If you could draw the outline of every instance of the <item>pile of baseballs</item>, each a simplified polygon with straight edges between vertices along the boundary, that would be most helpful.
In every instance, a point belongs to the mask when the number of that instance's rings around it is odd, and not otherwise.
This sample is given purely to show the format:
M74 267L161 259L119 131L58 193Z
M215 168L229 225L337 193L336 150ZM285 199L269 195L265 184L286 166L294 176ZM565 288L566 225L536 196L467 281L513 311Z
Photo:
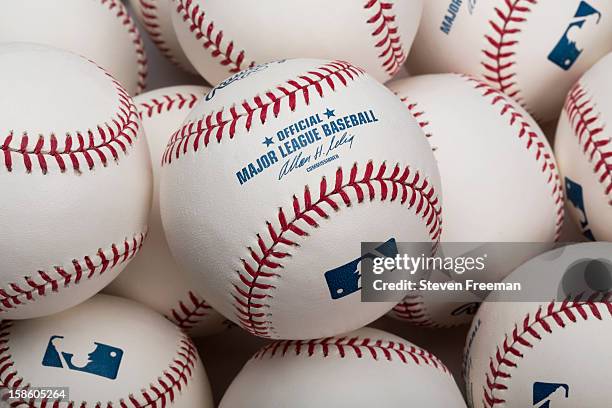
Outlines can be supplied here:
M606 370L612 363L612 145L612 5L608 0L129 0L4 0L0 8L0 406L23 407L341 408L356 407L512 408L609 407ZM537 294L520 303L509 294L491 293L486 300L406 290L377 303L361 300L361 242L421 243L435 250L449 243L538 243L529 255L498 251L489 257L486 275L475 277L489 283L547 281ZM201 363L220 351L202 345L203 337L237 335L261 338L264 344L228 385L213 378L218 370ZM445 342L453 329L471 324L464 346ZM571 278L589 287L559 300L558 288L567 288ZM411 335L426 331L429 341L413 343ZM460 369L447 368L449 354L462 363Z

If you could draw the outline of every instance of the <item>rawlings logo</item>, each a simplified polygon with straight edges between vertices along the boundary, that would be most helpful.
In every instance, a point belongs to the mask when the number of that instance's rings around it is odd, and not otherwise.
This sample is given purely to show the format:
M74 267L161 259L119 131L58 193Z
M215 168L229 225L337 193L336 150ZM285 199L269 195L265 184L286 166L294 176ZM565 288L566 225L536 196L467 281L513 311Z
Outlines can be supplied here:
M285 60L280 60L275 62L258 65L244 70L232 76L225 80L220 83L215 87L206 95L205 100L208 101L212 100L216 94L217 91L225 88L236 82L244 79L258 72L262 71L266 69L271 65L285 62Z

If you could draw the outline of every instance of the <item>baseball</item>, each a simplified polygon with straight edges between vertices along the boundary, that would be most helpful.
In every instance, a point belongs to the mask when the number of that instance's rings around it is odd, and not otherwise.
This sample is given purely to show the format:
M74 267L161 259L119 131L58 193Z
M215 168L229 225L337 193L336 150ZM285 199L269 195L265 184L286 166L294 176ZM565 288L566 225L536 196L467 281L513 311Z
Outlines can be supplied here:
M147 61L142 40L138 31L122 2L118 0L62 0L58 1L38 0L5 0L0 7L0 42L29 42L43 44L74 52L91 60L108 71L123 85L130 95L142 92L146 86L147 68Z
M612 241L612 139L607 125L612 121L612 65L612 53L599 62L581 78L569 93L558 126L555 144L555 152L558 158L566 190L567 201L573 217L584 235L591 240Z
M185 52L197 70L212 84L217 84L230 75L262 63L285 58L314 58L346 60L366 70L370 75L383 82L394 76L405 62L417 29L423 6L423 0L337 0L331 3L325 0L299 0L295 1L273 0L259 1L255 7L250 0L177 0L172 17L176 34ZM244 30L251 25L254 30Z
M152 183L150 157L136 108L124 88L106 72L84 58L68 52L40 45L14 43L0 45L0 65L4 74L0 76L0 87L4 96L0 99L0 121L4 129L0 141L0 183L3 192L0 196L0 257L2 264L0 275L0 319L25 319L56 313L78 304L95 294L116 277L138 251L146 235Z
M187 336L164 318L143 306L128 300L106 295L97 295L79 306L56 315L30 320L16 322L4 320L0 325L0 340L3 346L0 350L0 381L5 388L2 393L5 398L23 389L50 389L57 386L57 393L66 392L60 405L52 398L35 403L30 399L10 398L11 406L46 407L80 407L91 406L213 408L207 376L194 346Z
M140 115L152 157L154 186L153 197L153 204L149 218L149 227L147 239L140 253L128 266L104 291L110 294L126 297L143 303L169 318L173 322L193 336L200 336L220 332L226 327L224 318L214 310L197 294L192 291L188 277L176 264L170 252L161 223L159 208L159 172L161 163L160 159L171 134L178 129L194 106L210 89L199 86L176 86L156 90L139 95L134 100Z
M302 341L280 341L265 346L250 359L229 387L220 404L220 408L266 408L355 407L374 407L397 408L409 406L435 408L457 408L466 406L456 383L443 363L431 353L397 336L375 329L364 328L341 336Z
M484 77L490 85L514 98L539 120L547 121L556 119L560 113L566 94L578 78L599 59L612 50L612 3L606 0L567 0L553 1L531 0L427 0L425 4L421 23L409 61L410 72L415 74L456 72Z
M530 115L511 99L479 79L451 73L416 77L391 83L390 87L402 100L407 108L418 121L427 136L439 167L444 201L444 216L441 248L451 255L460 249L444 243L475 243L474 247L488 243L510 242L523 243L552 243L559 237L564 216L563 191L554 155L545 136ZM472 318L469 305L479 299L466 299L464 306L451 301L453 293L444 293L444 299L429 299L430 292L416 299L409 299L397 308L395 315L423 325L444 326L467 322ZM486 276L481 272L468 272L456 277L461 279L476 278L481 281L498 282L523 262L538 254L541 246L533 245L535 253L512 251L506 247L501 254L492 246L486 264ZM446 278L435 270L432 280ZM454 312L463 306L464 313ZM411 302L414 307L405 309ZM466 250L473 249L466 244ZM545 251L549 245L542 245Z
M173 0L129 0L129 4L140 22L147 32L152 41L161 53L169 60L186 71L192 73L197 73L183 51L180 45L172 24L172 18Z
M399 99L371 77L349 63L302 59L275 62L255 67L227 79L209 93L192 111L181 130L173 135L163 156L160 193L162 219L171 250L180 265L192 274L194 283L213 308L251 333L263 337L293 339L322 337L358 329L388 312L395 303L360 302L360 241L376 241L395 246L398 242L438 242L441 220L438 170L430 148L420 128Z
M507 281L520 282L533 293L523 296L525 301L506 295L493 295L480 307L468 336L464 365L468 402L471 408L576 407L603 407L608 405L609 378L599 373L612 359L609 341L612 331L612 305L609 300L610 280L612 273L612 243L588 243L557 249L523 265L508 277ZM579 285L568 285L575 273L581 275L580 281L595 283L594 287L585 293ZM606 287L598 287L602 280L607 282ZM572 292L574 287L581 291Z

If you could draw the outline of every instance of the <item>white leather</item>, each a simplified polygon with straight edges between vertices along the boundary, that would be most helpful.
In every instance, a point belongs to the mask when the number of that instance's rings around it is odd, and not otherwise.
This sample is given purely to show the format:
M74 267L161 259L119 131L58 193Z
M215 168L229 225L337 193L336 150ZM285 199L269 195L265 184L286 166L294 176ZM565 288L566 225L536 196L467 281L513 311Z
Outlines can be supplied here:
M487 253L486 272L474 271L455 276L458 280L473 279L484 282L498 282L524 261L548 249L555 239L563 214L562 188L552 151L542 131L528 113L511 99L495 93L487 95L488 87L476 88L483 84L473 78L450 74L441 74L409 78L391 83L389 87L401 97L424 128L440 169L444 196L444 225L441 248L446 256L461 256L455 242L485 246L478 254ZM421 313L427 317L421 320L428 325L448 326L469 322L473 316L468 314L452 314L462 303L475 302L479 299L462 299L457 303L452 301L456 293L448 293L444 301L425 291L420 299ZM533 253L512 253L511 248L500 250L500 246L489 246L486 250L486 244L499 242L544 243L533 247ZM443 273L434 273L431 279L441 281L448 279ZM527 125L525 134L521 136L523 122ZM513 112L522 115L513 120ZM533 140L527 135L533 132Z
M408 165L413 171L410 180L419 172L419 188L424 181L436 191L428 202L439 202L439 177L433 155L423 134L400 101L367 74L347 76L347 68L317 60L290 60L269 64L238 76L213 92L196 106L179 135L206 125L206 119L198 126L197 121L221 109L226 113L213 117L231 119L232 112L241 113L245 102L254 105L260 96L267 103L268 91L282 94L277 87L292 91L294 86L284 81L306 84L305 75L309 75L314 84L307 87L309 104L305 105L304 90L296 92L294 111L290 109L292 97L284 96L268 108L265 124L260 123L263 108L254 110L251 123L243 114L233 126L226 123L219 143L214 132L204 148L205 138L179 138L180 142L170 145L169 161L162 165L160 195L162 219L170 247L178 263L192 275L199 291L214 308L231 320L239 322L237 293L248 289L239 276L248 277L245 263L252 266L262 255L260 244L275 249L263 257L283 266L277 268L262 262L261 272L279 275L267 277L260 273L255 280L259 284L272 285L261 300L251 296L251 312L258 313L263 309L264 333L253 333L276 338L311 338L336 334L358 328L380 317L392 307L393 303L362 303L359 291L333 301L323 273L360 257L360 242L365 241L431 242L433 238L425 218L400 200L390 201L391 186L372 183L373 200L369 198L369 188L363 185L364 199L359 203L357 189L342 187L351 203L347 208L339 194L332 194L338 169L342 167L343 183L348 183L351 168L357 164L357 179L364 179L369 162L377 170L385 163L385 177L391 177L397 163L402 170ZM351 149L346 145L338 149L338 159L309 171L304 166L279 179L283 162L296 158L297 152L285 159L278 154L278 162L241 185L235 175L248 163L280 145L276 133L298 121L318 113L326 124L326 109L336 110L334 120L356 112L373 110L379 121L347 130L355 136ZM294 217L294 195L302 209L306 207L305 189L311 192L312 204L319 199L323 177L328 185L325 195L337 204L335 211L329 203L321 202L318 208L327 214L327 219L311 209L307 213L319 227L310 227L304 218L297 218L293 225L308 233L302 237L288 229L281 236L299 245L286 244L270 235L267 222L277 231L283 230L278 214L281 208L289 223ZM311 156L311 165L318 162L314 155L318 147L329 145L332 136L325 138L322 132L322 140L301 149L302 157ZM335 88L334 92L327 79L317 80L312 72L324 73L335 72L328 78ZM262 144L269 136L274 142L268 149ZM389 194L383 200L382 187L388 187ZM275 253L291 254L281 259ZM344 77L346 87L337 76ZM317 85L324 96L319 96Z
M161 316L140 304L113 296L98 295L79 306L56 315L37 319L3 324L1 334L7 348L3 353L12 364L0 374L6 384L15 384L18 379L22 378L22 386L29 384L33 387L68 387L71 405L66 401L59 407L94 405L99 402L109 406L139 407L144 405L189 408L198 407L213 408L210 388L204 368L188 338L176 327ZM72 354L72 362L75 366L87 368L88 363L100 362L104 355L91 355L98 343L122 350L115 378L104 377L98 374L70 369L66 361L62 361L62 367L49 365L44 358L50 340L54 335L63 337L55 347L57 351ZM164 390L162 382L169 388Z
M190 73L196 73L180 45L172 24L171 14L174 7L173 0L129 0L129 3L136 16L149 35L152 41L157 47L169 60Z
M612 264L612 243L590 243L570 246L552 251L538 257L521 266L507 278L507 282L522 282L524 292L531 293L523 298L531 301L516 301L517 293L504 292L490 298L480 307L468 336L464 360L464 373L467 386L468 402L472 408L491 407L484 395L485 389L490 398L502 400L494 405L509 408L520 408L538 405L533 401L535 382L565 384L569 387L569 394L567 398L559 394L562 389L550 397L549 407L577 406L599 408L608 406L609 380L604 367L612 358L609 341L612 330L612 316L609 303L583 304L582 310L571 303L564 306L560 301L551 305L550 301L557 298L564 274L570 266L583 259L599 259ZM496 378L490 370L497 370L501 373ZM496 389L491 393L487 381ZM540 323L535 320L540 309ZM499 363L503 358L507 364Z
M0 42L34 42L68 50L87 57L110 72L127 90L132 95L142 92L145 86L147 69L144 48L139 32L128 13L126 8L120 0L5 0L1 6L0 19ZM39 61L43 70L43 61Z
M250 0L178 0L172 17L177 36L185 52L197 70L212 84L216 84L236 72L249 67L252 62L257 64L285 58L314 58L346 60L364 69L377 79L383 82L391 78L403 63L408 54L418 26L423 6L423 0L373 0L369 1L337 0L331 2L324 0L299 0L295 1L271 0L259 0L255 7ZM385 68L384 63L390 59L390 63ZM395 46L396 52L389 52Z
M508 94L518 91L515 96L538 120L547 121L555 120L559 115L566 93L577 79L599 59L612 49L612 3L606 0L591 0L586 3L598 10L602 14L598 25L591 17L575 34L576 46L582 53L570 69L566 70L547 59L570 25L579 20L574 17L582 0L535 1L531 0L521 0L509 2L502 0L454 1L448 0L430 0L425 2L422 21L408 63L411 74L455 72L482 76L486 75L496 77L485 65L495 68L502 67L501 77L509 77L503 84L517 83L506 90ZM452 3L461 4L449 35L440 29ZM501 48L498 54L512 53L498 64L484 54L485 49L497 56L498 52L486 36L508 45ZM502 29L505 25L509 32L502 37L493 29L492 22ZM498 12L510 21L506 26ZM512 12L507 6L513 5ZM498 81L490 81L495 85Z
M164 88L142 94L133 99L139 111L152 157L154 183L153 204L149 218L149 230L147 239L140 253L119 277L105 289L106 293L125 297L142 303L152 308L170 319L194 337L216 333L228 327L222 323L226 320L208 305L200 296L193 292L190 281L184 272L178 267L171 254L163 231L159 209L159 173L161 165L161 157L171 134L178 129L197 101L211 89L199 86L184 85Z
M584 203L584 209L580 209L572 203L568 202L571 214L582 230L590 230L596 240L612 241L612 159L612 135L608 126L612 121L612 81L610 77L612 66L612 53L600 61L581 78L577 85L580 89L575 88L570 93L558 125L555 143L555 152L558 158L562 174L582 187ZM577 110L571 108L578 105Z
M0 76L0 88L4 91L0 103L1 142L0 173L0 287L2 291L1 319L24 319L55 313L80 303L102 289L121 271L137 251L145 234L152 190L152 179L149 152L135 107L123 89L105 72L92 63L77 55L40 45L14 43L0 46L0 62L6 75ZM42 278L44 274L56 281L58 287ZM129 123L120 136L121 121ZM13 299L8 307L3 303L9 296ZM52 156L54 137L58 143ZM39 287L30 286L29 280L34 281Z
M371 328L364 328L330 339L304 341L283 341L264 347L250 359L228 388L220 404L220 408L304 408L321 407L338 408L371 407L399 408L409 406L435 408L454 408L465 407L465 403L452 376L438 359L430 353L397 336Z

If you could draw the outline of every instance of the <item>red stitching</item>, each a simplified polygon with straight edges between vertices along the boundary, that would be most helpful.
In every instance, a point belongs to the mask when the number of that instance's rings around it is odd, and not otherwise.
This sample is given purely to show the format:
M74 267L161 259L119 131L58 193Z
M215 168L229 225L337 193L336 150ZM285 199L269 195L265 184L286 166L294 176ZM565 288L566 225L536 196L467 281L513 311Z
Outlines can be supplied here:
M521 100L518 96L520 91L515 88L517 84L515 78L517 74L512 68L515 64L514 58L517 53L512 49L520 42L514 37L522 31L518 26L527 20L526 14L531 12L530 5L536 5L538 0L504 0L505 8L499 7L494 8L497 20L490 20L489 23L494 32L490 34L485 34L486 41L491 48L482 50L486 59L481 64L488 73L483 76L500 90L516 100Z
M178 306L171 310L171 315L170 320L172 321L183 330L189 330L195 327L205 317L209 315L209 311L213 308L193 292L189 291L188 293L189 303L186 303L180 299Z
M290 111L294 111L301 100L307 107L315 94L322 98L326 90L335 91L340 86L347 87L349 82L364 74L363 70L357 68L346 62L335 61L309 71L270 90L249 100L244 100L228 109L222 108L205 116L200 120L188 123L173 135L170 140L162 159L162 165L171 164L173 160L178 159L190 149L196 152L202 147L207 147L212 137L220 143L224 136L234 139L239 123L242 122L247 132L251 129L254 120L258 120L264 125L271 113L276 119L286 104Z
M606 125L601 121L601 113L596 111L596 105L581 84L577 83L570 92L566 102L565 109L574 133L578 139L579 143L582 148L582 152L594 166L593 170L595 175L599 175L599 181L604 187L606 195L610 196L612 193L612 138L605 136ZM609 197L609 205L612 205L612 197Z
M147 59L143 41L137 28L124 5L120 1L112 0L100 0L101 4L106 5L110 11L116 11L116 16L126 28L133 39L133 43L137 57L138 71L138 77L136 93L139 94L146 88L146 81L148 72L147 65Z
M146 102L140 102L138 108L141 119L143 117L149 117L149 118L164 112L168 112L174 109L182 109L185 107L192 109L202 96L191 93L184 94L177 92L171 95L161 95Z
M136 109L130 97L118 82L105 72L107 76L111 78L118 94L118 111L108 122L96 125L95 129L66 131L64 142L64 148L60 148L59 137L53 132L46 136L42 135L30 136L26 131L21 135L16 135L11 129L2 141L0 136L0 165L4 165L7 171L12 172L15 161L21 160L28 174L37 168L43 174L47 174L51 166L55 166L63 173L70 169L78 173L88 170L94 170L96 158L106 167L111 160L118 161L120 153L127 155L128 145L132 146L138 135L140 125Z
M292 211L292 218L288 220L285 209L280 208L276 220L272 222L266 221L267 231L256 235L258 244L256 248L247 247L251 259L241 259L243 270L237 271L239 283L233 285L234 306L239 323L245 330L262 337L272 337L275 331L270 318L268 299L274 297L269 293L277 288L269 281L282 277L278 274L283 267L282 260L291 256L289 249L299 246L295 238L308 236L307 228L319 228L316 218L328 219L331 213L339 211L343 203L346 207L374 200L378 194L381 201L397 201L411 209L415 207L415 211L425 222L432 240L438 242L442 230L440 205L434 186L418 172L407 166L401 169L399 165L389 167L384 163L376 168L372 162L368 162L361 178L358 178L358 165L354 164L347 178L342 168L338 168L331 184L324 176L319 185L319 197L313 197L308 186L304 188L302 197L293 196ZM381 190L376 191L375 184Z
M511 126L519 125L518 139L522 139L526 138L527 142L526 146L527 150L535 149L536 155L536 160L542 164L541 173L548 173L547 183L552 186L552 196L557 207L557 212L555 240L559 239L561 234L564 221L564 193L559 173L552 152L548 149L544 136L532 129L530 124L522 113L517 110L512 103L504 93L491 87L486 83L472 77L464 76L468 81L474 84L475 89L482 92L483 96L487 98L491 97L491 105L501 107L500 115L509 117Z
M47 296L49 292L58 293L62 287L68 287L72 284L77 285L84 280L90 280L96 275L101 276L107 271L126 262L135 256L142 246L145 236L144 234L138 234L131 240L124 240L122 248L113 243L106 252L101 249L94 255L88 255L80 259L73 259L70 267L62 266L55 266L49 271L38 271L33 275L24 277L22 283L6 283L0 290L0 313L17 308L27 302L36 301L38 297Z
M188 22L190 30L198 41L203 39L202 44L203 48L210 51L213 58L221 57L220 64L228 68L230 73L237 73L246 68L256 66L255 62L246 63L246 56L244 50L238 51L234 41L230 41L224 46L224 31L216 29L214 21L206 21L206 13L198 4L193 4L193 0L177 0L177 12L181 15L184 22Z
M419 126L424 133L430 144L432 151L436 151L438 148L432 145L432 140L433 134L429 130L430 121L428 120L424 111L420 109L418 103L411 102L408 97L399 98L407 107L413 117L417 122Z
M404 364L411 364L432 366L446 374L451 375L446 366L430 352L413 345L399 342L357 337L343 337L337 338L330 337L316 340L288 340L274 342L265 346L254 355L252 359L258 359L280 357L291 355L321 356L325 358L330 357L331 352L336 352L340 358L354 357L359 359L370 358L377 361L381 359L389 361L400 361Z
M552 301L545 307L540 306L535 314L527 314L514 328L511 334L506 333L502 346L497 346L495 354L489 358L489 371L486 375L486 382L483 388L483 405L488 408L498 407L506 401L500 396L493 395L505 391L511 386L507 383L512 377L511 370L517 367L524 355L524 351L532 350L539 341L548 334L552 334L555 329L563 329L567 326L593 317L601 321L606 311L612 318L612 303L610 303L610 294L592 295L588 300L582 301L580 296L571 301L557 302ZM598 307L602 304L602 310Z
M153 43L164 56L175 65L180 65L176 57L171 49L166 42L161 30L161 25L158 16L159 11L157 5L153 2L149 0L139 0L140 9L142 17L142 23Z
M105 406L109 408L115 406L125 408L131 407L136 408L162 408L169 407L175 400L184 388L188 386L191 379L198 360L197 351L190 339L185 335L181 335L176 354L168 366L160 375L156 381L133 393L114 402L109 401ZM12 357L9 345L10 333L13 322L4 320L0 324L0 386L9 389L28 389L33 386L20 376ZM53 399L35 400L21 400L11 401L11 407L20 407L51 406L55 407L57 403ZM80 402L70 401L66 407L71 408L82 408L91 407L100 408L103 406L98 402L84 401Z
M395 318L420 327L435 328L449 327L436 322L435 322L428 316L426 308L424 304L422 296L411 296L407 297L393 308L391 312Z
M378 57L383 60L382 65L386 72L391 76L395 75L399 71L407 56L403 48L397 26L395 23L396 17L392 12L395 3L377 0L367 0L363 8L374 13L366 22L374 26L374 30L371 35L374 37L380 37L380 40L374 46L382 51Z

